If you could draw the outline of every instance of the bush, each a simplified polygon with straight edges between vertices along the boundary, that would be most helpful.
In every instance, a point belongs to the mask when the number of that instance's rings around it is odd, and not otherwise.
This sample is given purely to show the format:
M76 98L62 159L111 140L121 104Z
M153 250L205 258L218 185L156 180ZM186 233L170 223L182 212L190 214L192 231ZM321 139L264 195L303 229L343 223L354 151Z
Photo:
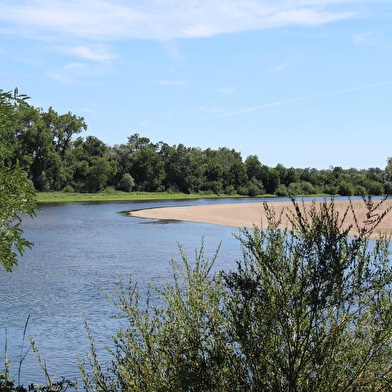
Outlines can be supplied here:
M45 386L30 384L27 388L22 385L15 385L15 381L8 378L5 372L0 375L0 391L3 392L64 392L68 389L77 387L74 383L69 380L63 378L62 381L51 383L49 385Z
M227 195L232 195L236 193L236 191L233 185L230 185L226 187L224 193Z
M365 187L361 186L362 185L358 185L354 187L354 195L359 196L365 196L367 192Z
M338 187L333 185L332 185L329 184L324 186L324 193L331 195L337 195L338 193Z
M278 196L288 196L288 191L285 185L284 184L280 184L276 189L275 194Z
M341 181L338 187L338 194L339 194L343 196L350 196L354 194L354 188L352 184L345 181Z
M134 179L132 177L129 173L124 173L119 183L117 188L122 191L129 192L131 192L133 188L135 185Z
M247 194L252 197L255 197L261 194L262 191L261 190L256 184L252 183L248 185L247 190Z
M70 185L68 185L64 187L63 192L69 193L73 193L75 192L74 188Z
M376 181L372 181L368 183L367 189L368 193L372 195L381 195L384 193L384 189L383 185L379 182Z
M292 182L294 183L290 183L287 190L288 190L288 194L291 196L299 195L302 194L302 190L301 183L297 182Z
M265 190L263 186L262 182L255 179L252 179L252 180L248 182L246 186L240 186L237 191L238 194L243 195L247 195L253 197L254 197L265 194Z
M303 192L303 194L308 195L317 193L317 191L311 183L305 181L301 183L301 187Z
M240 186L239 188L238 186L237 193L240 195L248 195L248 188L245 186Z
M36 178L35 183L35 188L40 191L45 192L47 192L51 190L52 181L51 180L47 178L46 174L43 170L40 175Z
M392 194L392 182L390 181L385 181L384 184L384 188L385 194L390 195Z
M116 331L112 361L107 363L105 372L96 355L90 332L92 355L86 359L92 371L88 373L85 362L80 363L85 390L160 391L357 391L391 390L392 372L392 273L389 261L388 240L380 238L374 247L369 247L368 238L385 214L357 228L357 238L348 239L348 229L341 229L347 214L340 218L333 203L324 202L318 207L315 202L305 212L296 202L291 217L292 230L278 230L278 219L268 205L264 204L268 222L268 229L242 230L238 237L243 249L244 258L235 272L210 274L216 255L210 260L204 258L202 246L192 267L184 251L180 248L182 263L173 262L173 284L167 282L160 288L151 287L146 306L142 303L137 284L130 279L128 288L121 283L115 299L107 298L130 320L127 329ZM152 306L149 300L154 294L161 306ZM367 205L370 212L377 207L369 198Z
M214 194L220 194L222 191L222 183L219 181L214 181L210 182L210 187Z

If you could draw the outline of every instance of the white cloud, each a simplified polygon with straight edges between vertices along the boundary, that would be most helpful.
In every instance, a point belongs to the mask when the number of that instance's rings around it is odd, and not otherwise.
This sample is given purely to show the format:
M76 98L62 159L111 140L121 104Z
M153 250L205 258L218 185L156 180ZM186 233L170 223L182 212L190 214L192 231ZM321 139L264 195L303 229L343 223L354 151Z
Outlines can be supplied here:
M64 52L68 53L75 56L87 59L96 61L103 62L117 58L118 56L110 52L110 49L105 45L100 44L96 44L89 47L87 46L83 46L69 47L64 49Z
M271 69L271 70L275 72L279 72L284 70L290 67L289 66L287 63L283 63L285 64L281 64Z
M171 85L186 86L186 83L181 81L174 81L162 80L158 80L160 81L156 81L155 83L163 85Z
M355 44L362 45L374 45L378 43L379 37L374 37L372 33L363 33L361 34L353 35L353 39Z
M221 89L216 89L216 91L227 94L230 94L236 90L236 88L219 88Z
M142 120L144 121L141 121L140 125L144 127L148 127L149 125L147 121L146 120Z
M351 0L220 0L146 0L142 2L135 0L19 0L12 1L0 0L0 20L7 25L8 29L13 28L15 33L23 33L38 37L64 39L64 35L99 40L115 40L127 38L141 38L167 40L188 37L205 37L219 34L256 29L262 29L294 25L316 25L351 17L356 14L350 9L337 11L335 5L356 4Z
M64 84L73 84L92 85L89 81L92 76L102 75L107 73L107 68L101 65L90 64L82 63L69 63L62 67L53 71L48 72L50 76Z
M79 112L85 112L91 114L97 115L101 115L102 113L98 111L91 109L81 108L83 109L77 109L74 111Z

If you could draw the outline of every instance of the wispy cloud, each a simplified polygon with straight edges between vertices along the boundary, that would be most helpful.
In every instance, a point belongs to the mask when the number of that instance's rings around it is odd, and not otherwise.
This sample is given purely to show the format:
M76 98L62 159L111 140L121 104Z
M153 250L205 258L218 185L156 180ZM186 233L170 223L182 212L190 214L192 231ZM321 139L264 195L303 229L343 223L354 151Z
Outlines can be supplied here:
M113 59L117 58L118 56L112 53L109 47L105 45L101 44L97 44L89 46L83 46L67 47L62 50L69 54L82 58L96 61L101 62L106 62Z
M89 109L83 108L81 109L77 109L74 111L79 112L83 113L83 112L91 114L100 115L101 115L101 112L97 111L93 109Z
M290 68L290 65L286 63L281 63L283 64L279 64L279 65L272 68L271 67L271 71L276 72L280 72L286 69Z
M379 38L377 35L377 37L372 34L373 33L368 32L368 33L357 34L352 37L355 44L360 45L375 45L379 43L380 36Z
M216 89L216 91L226 94L230 94L236 90L236 88L218 88L220 89Z
M227 33L256 29L263 29L293 25L317 25L352 17L356 14L352 10L354 0L289 0L222 0L218 1L202 0L146 0L142 2L135 0L19 0L12 1L0 0L0 20L5 24L8 31L36 36L62 39L66 36L82 37L97 40L115 40L127 38L141 38L167 40L178 38L195 37L204 37ZM336 3L340 5L341 10L337 11ZM350 8L344 9L344 4L349 4Z
M155 83L163 85L173 85L182 86L186 86L186 83L182 81L174 81L162 80L161 80L153 82Z
M165 49L167 54L172 58L176 60L182 65L185 61L184 57L180 54L179 48L179 44L178 40L174 39L169 39L171 40L164 40L163 43Z
M82 63L76 62L78 63L70 63L58 69L48 72L51 77L59 81L64 84L73 84L92 85L89 81L91 76L106 74L107 72L106 68L101 65L102 64L98 65Z
M364 89L371 88L392 83L392 81L387 81L385 82L381 82L348 89L336 91L320 94L308 96L300 98L296 98L288 100L280 101L253 107L240 110L220 115L210 118L204 119L203 121L211 120L215 119L234 115L241 114L264 108L286 104L294 102L302 101L325 96L344 93L352 91Z

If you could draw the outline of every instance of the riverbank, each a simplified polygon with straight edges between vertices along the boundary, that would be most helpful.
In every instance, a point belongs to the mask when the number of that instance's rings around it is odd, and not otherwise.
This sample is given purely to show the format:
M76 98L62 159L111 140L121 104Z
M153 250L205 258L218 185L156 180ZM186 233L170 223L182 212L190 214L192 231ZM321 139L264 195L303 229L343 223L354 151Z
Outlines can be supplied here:
M255 225L259 227L267 227L267 222L266 215L263 207L263 203L245 203L193 206L155 208L151 209L134 211L129 214L134 217L155 219L162 220L174 220L200 222L242 228L251 228ZM274 210L277 216L282 216L282 221L279 228L289 227L289 217L294 205L290 202L270 202L269 204ZM392 235L392 212L389 212L382 221L371 237L375 239L379 237L380 233L384 233L388 235ZM361 200L352 202L360 226L366 219L367 210L364 202ZM343 227L354 226L350 232L350 236L354 236L357 232L355 228L355 220L352 212L349 208ZM349 205L349 201L335 201L335 209L342 218ZM380 214L388 208L392 208L392 200L386 200L377 211ZM309 209L311 202L300 203L301 208ZM317 206L322 202L316 202Z
M80 202L101 202L120 201L159 200L186 200L209 199L242 198L252 198L249 196L234 194L222 194L218 195L210 192L202 193L194 193L190 194L167 192L125 192L110 189L96 193L59 192L36 192L36 203L57 203ZM319 194L314 194L310 195L296 195L295 197L330 197L333 195ZM254 197L255 199L260 198L266 198L277 197L276 195L270 194L265 194Z
M170 192L134 192L128 193L119 191L105 192L94 193L78 193L56 192L37 192L36 197L36 203L57 203L80 202L99 202L122 201L156 200L183 200L204 199L241 198L247 197L248 196L232 195L200 194L168 193ZM263 197L274 197L274 195L263 195Z

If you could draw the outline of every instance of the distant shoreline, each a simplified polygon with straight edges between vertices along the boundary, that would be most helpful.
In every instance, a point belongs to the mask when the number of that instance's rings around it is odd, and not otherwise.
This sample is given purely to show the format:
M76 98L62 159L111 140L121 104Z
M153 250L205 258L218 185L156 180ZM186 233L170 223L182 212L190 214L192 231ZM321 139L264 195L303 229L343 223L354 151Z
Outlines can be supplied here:
M207 223L242 228L251 228L255 225L259 227L267 227L267 222L262 202L254 203L243 203L210 205L194 206L164 207L133 211L129 214L134 217L155 219L162 220L169 220L190 221L202 223ZM279 217L283 209L281 228L285 228L289 223L288 216L293 209L293 204L290 202L268 202ZM370 238L375 239L379 238L380 233L384 233L388 235L392 235L392 210L384 218L376 230ZM364 201L352 201L356 214L358 220L360 224L366 219L366 210ZM335 201L335 207L341 218L349 205L349 201ZM354 224L354 218L350 209L346 218L344 227L348 227L349 224ZM387 200L380 207L379 213L381 213L387 208L392 206L392 200ZM357 232L354 227L350 232L350 236L354 236ZM305 208L309 208L311 202L304 202ZM323 202L315 202L318 205ZM298 203L302 206L302 202Z

